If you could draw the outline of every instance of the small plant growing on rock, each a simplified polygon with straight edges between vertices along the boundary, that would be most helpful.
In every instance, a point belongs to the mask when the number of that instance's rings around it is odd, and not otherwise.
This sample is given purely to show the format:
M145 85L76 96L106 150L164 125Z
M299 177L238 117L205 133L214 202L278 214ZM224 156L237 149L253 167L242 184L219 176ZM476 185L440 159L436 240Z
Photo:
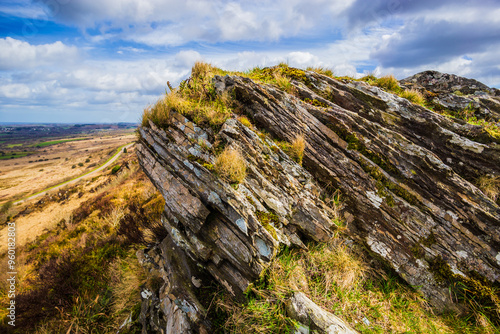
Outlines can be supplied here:
M334 75L333 71L331 69L320 66L316 67L307 67L306 70L315 72L319 74L325 75L331 77L335 76Z
M299 135L295 137L295 138L292 142L290 147L290 151L289 154L291 158L301 165L302 163L305 146L305 139L303 135Z
M274 80L275 80L278 87L286 92L291 94L295 91L295 87L291 84L291 80L287 77L278 72L274 73L273 74Z
M244 125L250 128L253 128L253 126L251 122L249 121L247 117L243 116L239 117L238 116L238 121Z
M377 79L377 80L375 84L379 87L384 88L390 91L397 91L400 89L398 81L393 75L388 75Z
M500 193L500 177L498 176L491 176L483 175L485 176L481 176L478 180L478 184L479 188L483 191L484 194L494 201L497 201L498 198Z
M159 100L155 105L147 107L144 111L141 121L141 125L144 127L149 127L149 119L158 126L164 128L165 128L169 125L170 115L170 111L166 101L167 101L169 95L174 95L170 94L163 100Z
M405 90L400 93L399 96L408 100L411 102L421 105L424 105L425 101L425 99L421 93L418 90L414 89L407 89L409 90Z
M234 183L241 183L245 179L246 175L246 164L241 152L237 149L230 147L226 147L222 152L217 158L215 164L215 169L219 176Z

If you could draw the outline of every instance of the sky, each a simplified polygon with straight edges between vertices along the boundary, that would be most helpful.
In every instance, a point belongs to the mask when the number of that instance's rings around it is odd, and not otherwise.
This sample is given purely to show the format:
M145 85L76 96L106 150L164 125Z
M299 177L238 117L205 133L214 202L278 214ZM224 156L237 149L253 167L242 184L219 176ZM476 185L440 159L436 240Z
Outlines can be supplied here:
M198 59L228 70L245 70L258 66L271 66L283 62L296 67L319 66L332 69L336 75L361 76L369 72L378 76L392 74L401 79L425 70L435 70L476 79L491 87L500 87L500 0L264 0L242 1L204 0L29 0L9 1L1 0L0 5L0 122L83 123L138 122L144 108L158 100L165 91L167 80L174 86L189 76L191 67Z

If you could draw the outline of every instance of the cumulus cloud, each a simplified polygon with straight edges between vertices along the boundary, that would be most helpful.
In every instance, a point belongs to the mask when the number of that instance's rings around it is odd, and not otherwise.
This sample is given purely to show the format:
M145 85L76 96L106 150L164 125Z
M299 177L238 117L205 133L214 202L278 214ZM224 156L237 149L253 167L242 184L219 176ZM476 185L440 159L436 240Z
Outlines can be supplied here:
M26 42L7 37L0 39L0 70L26 69L38 66L71 62L78 58L78 49L73 46L68 46L59 41L51 44L33 45Z
M0 96L2 96L8 98L12 98L16 99L21 98L28 98L30 95L30 89L27 85L23 84L8 84L0 86Z
M371 53L371 57L379 61L382 66L399 67L412 67L424 64L430 64L442 62L454 57L468 54L487 51L492 47L500 44L500 23L481 22L465 23L444 21L430 22L424 19L419 19L409 23L400 30L391 35Z
M312 29L316 29L321 21L324 30L336 25L340 14L352 1L332 0L287 0L246 2L219 0L210 1L198 0L179 1L169 0L104 0L98 1L74 0L62 3L46 0L47 7L54 19L65 24L77 26L84 30L91 28L98 28L102 34L92 38L108 39L116 37L152 46L171 46L182 45L191 41L198 41L214 43L228 41L274 41L280 38L301 35Z
M463 16L468 12L473 12L477 10L486 13L489 11L497 9L499 4L498 0L471 1L467 0L442 0L438 1L432 0L389 0L373 0L369 1L357 0L345 10L344 14L348 19L348 23L351 28L362 27L375 23L382 24L386 20L393 18L404 17L415 17L423 14L428 15L437 15L441 18L449 13L457 13Z

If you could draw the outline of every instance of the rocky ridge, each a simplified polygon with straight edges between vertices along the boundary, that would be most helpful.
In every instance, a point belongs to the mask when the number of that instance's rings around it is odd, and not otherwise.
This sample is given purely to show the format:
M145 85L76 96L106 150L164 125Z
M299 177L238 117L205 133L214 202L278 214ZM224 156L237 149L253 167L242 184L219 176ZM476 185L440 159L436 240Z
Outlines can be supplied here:
M361 81L339 80L312 72L286 68L283 73L291 79L291 94L272 86L238 76L215 76L212 81L214 94L229 97L260 131L242 124L235 118L229 118L218 132L191 121L172 109L168 127L160 128L152 122L139 128L140 136L138 151L139 163L166 200L163 223L169 235L162 242L138 254L140 261L160 283L157 291L143 291L143 326L154 332L211 332L212 328L196 289L214 279L236 298L242 300L249 285L262 274L283 245L305 248L306 241L326 242L335 230L334 213L321 199L327 189L340 189L346 201L344 215L351 237L367 247L376 258L388 264L409 284L418 287L438 310L454 306L448 288L457 282L480 286L500 283L500 205L486 196L475 184L480 176L497 177L500 172L500 147L497 140L480 127L446 117ZM213 169L217 153L224 147L233 147L244 154L248 176L238 185L222 180ZM302 167L289 158L271 138L289 143L299 135L304 136L306 143ZM485 100L497 101L496 90L473 83L481 91L479 109L484 111ZM401 83L429 89L428 82L418 75ZM461 91L456 84L438 85L442 95L451 87ZM494 118L495 110L491 107L488 112ZM433 103L444 105L439 97Z

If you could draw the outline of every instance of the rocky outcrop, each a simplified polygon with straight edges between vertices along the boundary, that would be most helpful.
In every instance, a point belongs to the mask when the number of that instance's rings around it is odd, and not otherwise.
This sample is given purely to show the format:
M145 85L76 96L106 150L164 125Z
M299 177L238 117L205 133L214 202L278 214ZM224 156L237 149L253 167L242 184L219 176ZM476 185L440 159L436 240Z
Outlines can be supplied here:
M308 172L282 152L276 144L268 139L261 139L255 132L233 119L227 121L217 136L217 144L209 132L203 130L179 114L173 114L170 128L165 131L151 123L149 128L140 128L141 142L138 146L138 156L142 167L166 200L163 223L169 235L161 244L139 255L143 263L149 260L165 284L157 298L165 315L173 304L177 305L197 328L210 329L210 324L203 322L205 311L195 295L196 285L208 283L200 279L208 274L223 286L236 298L242 300L245 291L251 282L257 279L278 251L280 244L304 247L303 238L324 242L330 238L335 227L332 221L333 213L319 198L320 190ZM213 145L231 146L244 154L247 165L247 177L236 189L213 173L212 168L215 158L211 151Z
M332 222L333 213L319 197L325 189L340 189L346 201L345 218L352 236L371 250L372 254L390 265L409 284L419 287L435 306L442 309L453 304L447 286L451 279L478 277L483 281L500 282L500 207L481 192L473 183L481 175L500 175L500 148L494 139L477 126L455 121L363 82L344 82L311 72L300 72L292 82L294 95L240 76L216 76L213 80L215 94L229 96L260 130L264 130L277 140L290 142L298 135L303 135L306 143L302 167L288 157L273 141L234 119L228 119L218 134L199 127L181 115L173 113L168 127L163 130L152 123L139 129L141 138L137 150L140 164L166 200L163 222L169 236L159 244L138 255L161 280L161 288L148 297L144 311L156 309L155 326L188 326L194 332L211 332L210 323L205 320L206 311L197 295L197 288L213 279L220 283L234 298L241 299L250 283L258 278L282 245L303 247L306 240L327 241L336 227ZM238 149L245 158L248 175L242 183L232 185L218 177L213 170L215 153L228 146ZM160 315L175 314L175 319L162 321Z
M291 141L294 135L300 133L304 135L308 144L305 151L303 164L319 182L336 186L348 197L347 216L353 234L363 241L371 250L389 263L411 285L420 286L422 291L439 308L452 304L448 292L435 275L443 261L455 274L465 276L473 270L492 282L500 281L500 207L484 195L471 181L482 173L499 175L500 151L496 142L480 143L474 140L481 129L473 125L458 123L399 97L362 82L345 83L313 73L307 73L305 79L293 82L301 99L315 100L326 107L317 107L303 102L294 96L268 86L262 86L240 77L215 77L215 85L219 92L230 91L257 124L281 140Z
M442 73L435 71L425 71L399 81L404 87L417 89L421 92L439 108L448 109L455 111L461 111L468 108L477 118L492 120L496 122L500 121L500 90L489 87L473 79L469 79L454 75Z

